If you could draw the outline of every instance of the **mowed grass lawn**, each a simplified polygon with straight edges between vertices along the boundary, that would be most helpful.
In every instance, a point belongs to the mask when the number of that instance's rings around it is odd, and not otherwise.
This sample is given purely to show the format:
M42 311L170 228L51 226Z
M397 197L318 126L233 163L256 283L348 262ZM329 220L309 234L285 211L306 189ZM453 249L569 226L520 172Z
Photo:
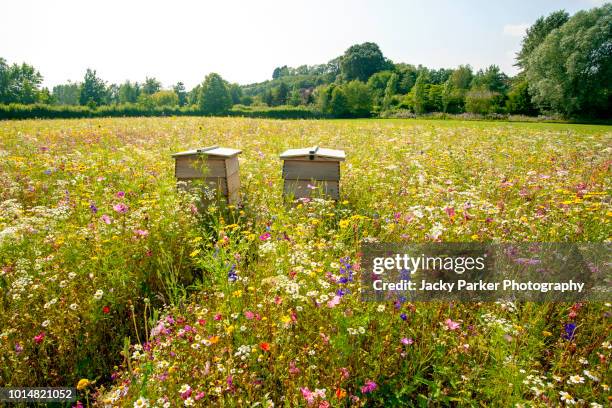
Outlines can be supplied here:
M231 118L180 118L176 117L0 122L0 384L7 386L77 386L81 402L110 406L286 406L511 405L609 404L611 341L610 304L366 303L359 301L360 247L365 242L610 242L612 138L610 127L560 124L410 120L281 121ZM176 190L172 153L213 144L240 149L242 206L219 205L202 208L196 198ZM347 160L341 164L341 199L337 202L318 200L288 206L282 197L281 151L314 145L346 150ZM609 274L609 264L591 266Z

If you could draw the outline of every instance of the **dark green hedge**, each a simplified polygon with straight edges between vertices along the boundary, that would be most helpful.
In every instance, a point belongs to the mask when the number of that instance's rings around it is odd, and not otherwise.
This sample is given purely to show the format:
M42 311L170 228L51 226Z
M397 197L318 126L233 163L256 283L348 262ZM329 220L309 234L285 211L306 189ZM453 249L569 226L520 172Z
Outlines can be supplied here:
M28 105L18 104L0 105L0 119L34 119L71 118L113 117L170 116L207 116L195 106L183 107L157 107L149 108L136 104L108 105L92 108L85 106L53 105L37 104ZM226 114L229 116L282 119L307 119L323 117L320 113L305 107L282 106L276 107L255 107L236 105Z
M288 106L268 107L236 105L227 113L231 116L237 116L261 118L288 119L312 119L325 117L322 113L304 106Z
M162 107L148 108L135 104L111 105L92 108L85 106L54 105L36 104L28 105L16 104L11 104L7 105L0 105L0 119L24 119L47 118L79 118L102 117L154 116L191 115L198 115L198 111L191 107Z

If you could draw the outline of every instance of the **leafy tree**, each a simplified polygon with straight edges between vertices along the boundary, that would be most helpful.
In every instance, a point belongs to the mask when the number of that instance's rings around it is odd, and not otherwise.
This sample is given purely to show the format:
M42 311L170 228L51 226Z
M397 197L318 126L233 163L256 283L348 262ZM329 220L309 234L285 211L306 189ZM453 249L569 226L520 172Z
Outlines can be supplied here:
M516 57L517 61L516 65L524 69L527 61L531 54L545 39L549 33L565 24L569 19L569 14L563 10L562 10L551 13L548 17L540 17L527 31L525 36L522 41L522 47Z
M37 95L37 101L35 102L42 104L53 104L54 100L53 96L47 87L43 87Z
M301 95L300 90L298 87L294 86L289 95L288 102L289 105L296 106L302 104L302 99Z
M119 102L119 86L116 84L110 84L107 88L105 94L104 102L103 103L107 105L120 103Z
M442 91L441 97L442 107L442 111L446 113L459 113L463 111L464 107L464 102L465 94L468 90L457 88L453 85L452 78L449 78L444 85Z
M53 99L57 104L62 105L79 105L80 89L80 85L77 83L68 82L67 84L62 84L54 86L52 92Z
M131 83L129 80L119 86L118 95L119 103L136 103L141 93L141 89L138 82Z
M286 65L282 67L278 67L274 69L272 77L274 79L278 79L284 76L289 76L290 74L289 68Z
M539 112L532 102L528 90L528 84L526 80L521 80L512 86L512 87L508 94L508 98L506 102L506 109L509 113L529 115L535 115Z
M9 103L10 95L10 68L7 62L4 58L0 58L0 103Z
M156 106L155 102L152 97L152 95L149 95L145 93L141 93L138 98L138 99L137 103L143 107L148 110L152 110Z
M609 117L612 110L612 39L612 4L608 3L598 8L578 12L559 28L550 32L543 42L530 54L525 63L525 72L529 87L529 91L535 104L542 109L551 109L569 115L600 115Z
M371 91L374 98L378 100L383 98L389 79L393 74L393 72L386 70L374 74L368 79L367 84Z
M197 84L188 94L187 99L189 104L192 105L198 105L200 100L200 95L202 87L201 84Z
M153 76L152 78L146 77L144 84L142 86L142 92L148 95L151 95L161 90L161 82L156 79Z
M342 90L346 96L347 108L349 114L354 117L368 117L371 115L372 107L372 95L369 87L361 81L354 80L342 86Z
M88 68L85 75L80 94L79 101L81 105L100 106L103 102L106 91L106 86L104 81L96 76L96 71Z
M30 104L38 101L40 90L40 85L42 82L42 76L34 67L24 63L20 65L16 64L9 66L5 60L0 57L0 103L17 103Z
M200 109L207 114L216 115L220 115L226 112L232 105L232 101L231 96L225 82L219 74L211 73L205 79L202 85L199 102Z
M354 45L347 49L340 62L341 72L346 80L350 80L357 79L365 82L375 73L389 68L389 64L385 59L378 45L367 41L366 43Z
M461 65L453 71L448 80L451 86L455 89L469 89L473 79L472 69L470 65Z
M182 107L186 105L187 101L187 93L183 82L177 82L177 83L173 88L174 91L177 96L178 100L178 105Z
M285 105L287 102L288 95L289 93L289 89L287 85L283 82L281 82L281 83L275 91L274 100L275 105Z
M383 108L388 109L391 104L393 96L397 93L397 89L399 80L399 76L394 73L390 77L386 85L383 103Z
M415 113L421 114L426 112L428 100L427 99L428 93L429 79L426 71L422 71L418 76L413 89L414 94L413 99L413 104Z
M498 93L482 88L477 88L469 91L466 96L466 111L471 113L482 114L488 114L494 112L495 110L499 95Z
M316 88L315 92L319 109L322 113L327 114L331 114L331 101L333 90L338 86L335 84L331 84L329 85L323 85L317 88Z
M404 94L408 93L413 87L416 81L419 72L413 65L400 63L395 65L395 69L399 76L400 77L398 85L398 92Z
M507 92L509 80L506 74L503 73L497 65L492 65L484 70L479 70L474 77L471 84L472 88L480 88L489 90L489 91L498 93L503 95Z
M427 96L426 111L439 112L443 111L443 100L442 96L444 87L444 84L430 84L427 89Z
M453 71L454 70L450 69L441 68L437 70L429 70L428 73L430 79L430 83L433 84L442 84L446 82L453 72Z
M346 117L349 113L349 109L347 96L341 87L335 87L332 92L331 96L330 105L330 111L334 117L339 117L337 118Z
M179 98L175 91L171 90L163 90L155 93L151 95L151 99L156 106L163 107L171 107L179 105Z
M239 84L234 83L229 86L229 90L233 105L241 103L243 95L243 93L242 89Z

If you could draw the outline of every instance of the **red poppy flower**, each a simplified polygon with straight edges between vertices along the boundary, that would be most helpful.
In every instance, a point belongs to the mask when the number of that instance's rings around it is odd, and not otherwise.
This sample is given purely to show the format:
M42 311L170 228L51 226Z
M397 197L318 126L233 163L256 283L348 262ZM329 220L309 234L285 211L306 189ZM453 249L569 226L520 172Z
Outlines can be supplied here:
M265 342L261 342L263 343L260 343L260 348L264 351L269 352L270 350L270 344Z
M104 314L106 314L110 313L110 307L108 306L104 306L102 310Z

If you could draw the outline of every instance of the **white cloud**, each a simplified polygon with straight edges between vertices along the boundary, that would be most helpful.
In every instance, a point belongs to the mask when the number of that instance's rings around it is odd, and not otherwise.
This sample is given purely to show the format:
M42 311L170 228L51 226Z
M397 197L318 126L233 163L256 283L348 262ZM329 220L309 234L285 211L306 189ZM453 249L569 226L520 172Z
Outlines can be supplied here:
M524 23L520 24L506 24L503 28L503 33L510 36L517 37L522 37L530 26L530 24Z

